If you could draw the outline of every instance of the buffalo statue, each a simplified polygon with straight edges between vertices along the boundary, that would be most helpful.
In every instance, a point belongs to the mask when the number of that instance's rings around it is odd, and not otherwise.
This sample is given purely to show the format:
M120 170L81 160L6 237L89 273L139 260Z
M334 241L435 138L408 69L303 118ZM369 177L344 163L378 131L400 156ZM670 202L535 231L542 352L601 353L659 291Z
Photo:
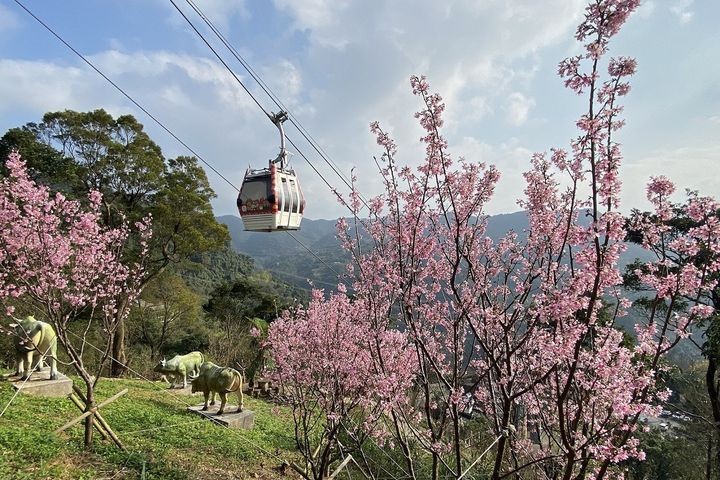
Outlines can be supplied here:
M162 374L169 378L170 384L169 388L173 388L176 382L182 377L183 383L183 388L187 387L187 381L188 375L194 376L198 374L204 361L204 357L202 353L198 351L194 351L185 355L177 355L169 360L162 359L155 367L154 371Z
M215 404L215 396L217 392L220 396L221 400L220 408L216 415L223 415L227 399L227 393L237 392L238 397L238 412L243 412L243 376L236 370L229 367L220 367L211 362L204 362L201 367L199 374L191 379L192 392L203 392L205 401L203 411L208 410L208 400L212 392L211 406Z
M56 333L50 324L36 320L33 316L29 316L24 319L16 319L16 323L11 324L15 331L15 346L17 365L16 375L20 376L22 380L27 380L36 367L41 367L45 357L49 357L50 369L50 380L57 380L57 338ZM38 355L35 357L36 351Z

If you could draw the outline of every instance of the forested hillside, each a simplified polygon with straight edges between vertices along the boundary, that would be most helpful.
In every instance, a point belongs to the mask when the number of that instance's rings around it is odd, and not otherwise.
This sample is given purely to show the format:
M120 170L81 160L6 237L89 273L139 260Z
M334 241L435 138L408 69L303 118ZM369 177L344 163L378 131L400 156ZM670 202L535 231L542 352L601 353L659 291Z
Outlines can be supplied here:
M234 251L254 259L258 267L266 269L284 281L299 288L308 290L311 284L318 288L334 290L337 286L337 274L345 274L345 265L351 257L343 250L337 237L336 220L316 220L304 218L300 230L289 235L283 232L275 232L271 234L245 231L240 217L229 215L217 217L217 221L227 226ZM510 231L514 231L522 238L528 230L528 217L526 212L516 212L488 216L486 235L496 242ZM627 243L627 249L620 257L619 266L622 270L636 259L644 261L650 258L647 252L636 244Z
M208 2L171 3L173 20L142 16L156 2L81 2L93 28L73 29L74 41L97 32L112 49L85 56L18 0L16 4L123 95L123 105L94 97L79 68L0 59L0 104L14 113L0 146L0 478L157 479L269 478L402 480L670 480L720 479L720 200L670 179L667 159L686 158L662 138L686 127L699 146L718 117L711 100L686 111L679 105L707 85L693 85L683 67L697 64L676 46L697 29L717 35L694 15L692 0L669 6L635 0L448 2ZM650 82L632 56L660 9L684 26L665 49L652 45ZM13 35L26 27L0 5L0 37L22 39L12 46L19 57L39 55L32 37ZM170 117L167 126L110 78L130 80ZM268 61L255 71L219 30L259 42L247 58ZM299 120L326 126L320 137L345 154L337 165ZM182 53L165 38L177 19L193 38ZM280 138L280 151L265 164L267 143L252 114ZM34 2L64 20L78 11L70 3ZM317 188L324 182L344 209L329 204ZM148 129L129 111L142 112L156 124ZM242 219L224 213L233 195ZM271 89L290 95L293 115ZM542 48L569 57L547 63ZM137 38L124 35L136 22L145 26ZM703 51L713 36L685 44ZM161 148L158 132L180 143ZM337 219L299 219L309 211ZM192 139L186 143L168 127L171 123ZM667 100L670 85L684 90ZM128 51L151 40L150 50ZM113 22L91 16L102 10ZM371 133L361 141L358 124ZM250 160L244 179L238 169ZM353 161L349 179L341 173ZM658 123L661 110L673 113Z

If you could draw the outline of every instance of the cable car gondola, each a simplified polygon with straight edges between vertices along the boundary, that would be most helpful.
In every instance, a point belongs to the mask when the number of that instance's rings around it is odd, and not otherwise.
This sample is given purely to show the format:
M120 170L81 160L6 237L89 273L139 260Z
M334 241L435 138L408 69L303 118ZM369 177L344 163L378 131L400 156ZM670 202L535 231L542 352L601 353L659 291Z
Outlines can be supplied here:
M295 172L287 167L287 161L288 153L285 148L285 138L282 124L288 117L286 112L282 111L269 117L280 131L281 141L280 152L275 160L270 160L268 168L247 170L237 200L237 206L246 231L268 232L299 229L305 205L305 201Z

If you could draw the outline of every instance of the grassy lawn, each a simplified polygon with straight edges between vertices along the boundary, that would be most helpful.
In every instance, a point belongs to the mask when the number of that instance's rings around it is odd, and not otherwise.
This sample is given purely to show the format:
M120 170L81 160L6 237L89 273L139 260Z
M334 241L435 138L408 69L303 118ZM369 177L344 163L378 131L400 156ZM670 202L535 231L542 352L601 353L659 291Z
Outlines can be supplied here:
M108 441L103 441L96 433L92 452L84 451L82 446L84 425L79 424L56 436L53 431L81 413L68 399L18 395L0 419L0 478L25 479L176 479L257 478L261 479L298 478L289 468L284 474L279 470L283 460L297 460L298 456L294 451L292 417L289 410L245 395L245 407L256 413L254 430L234 430L219 426L186 411L186 405L202 403L202 395L187 396L170 393L164 384L137 380L109 380L101 379L96 395L99 402L128 387L129 393L100 411L127 448L124 452ZM8 403L14 392L8 382L0 382L0 411Z

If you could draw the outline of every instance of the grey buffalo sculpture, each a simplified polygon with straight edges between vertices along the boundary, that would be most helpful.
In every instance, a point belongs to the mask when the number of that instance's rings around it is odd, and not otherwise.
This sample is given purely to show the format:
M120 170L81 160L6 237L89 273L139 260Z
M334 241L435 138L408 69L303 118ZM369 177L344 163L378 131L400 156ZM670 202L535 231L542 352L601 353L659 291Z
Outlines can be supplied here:
M220 367L211 362L204 362L201 367L199 374L191 379L192 388L192 392L203 392L205 401L203 411L208 410L208 401L211 393L212 395L211 404L215 405L215 396L217 392L220 396L221 400L220 408L216 415L223 415L228 393L236 392L238 397L238 412L243 412L243 376L236 370L229 367Z
M204 356L200 351L196 351L183 355L177 355L169 360L162 359L154 368L154 372L158 372L169 378L170 384L171 389L181 377L183 381L183 388L187 387L187 381L188 375L194 376L198 374L204 361Z
M50 324L36 320L33 316L29 316L24 319L16 319L16 323L10 324L15 330L15 346L17 365L16 375L20 376L22 380L27 380L36 366L41 366L45 357L49 357L50 369L50 380L57 380L57 338L56 333ZM35 362L32 361L36 353Z

